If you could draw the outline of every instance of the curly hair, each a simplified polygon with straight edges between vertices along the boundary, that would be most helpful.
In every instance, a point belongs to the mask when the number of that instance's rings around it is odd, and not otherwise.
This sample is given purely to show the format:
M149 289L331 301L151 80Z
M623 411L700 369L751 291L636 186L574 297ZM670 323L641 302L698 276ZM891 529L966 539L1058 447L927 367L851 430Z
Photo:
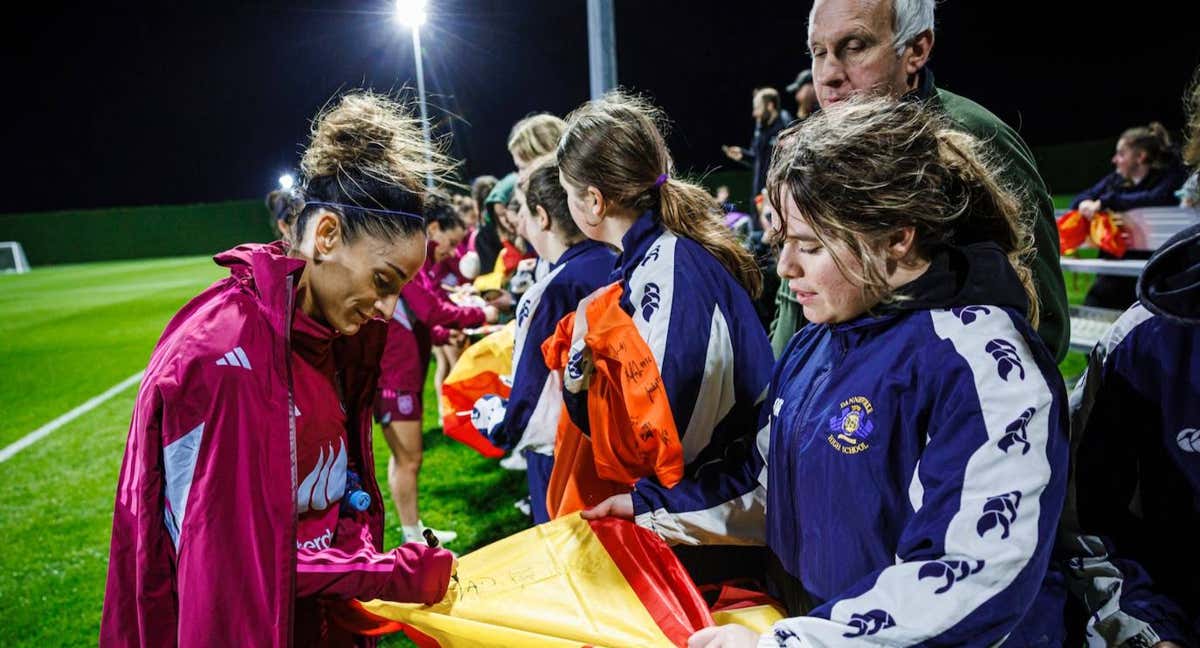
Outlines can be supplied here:
M371 210L386 210L423 214L428 193L425 183L429 175L444 181L454 166L438 145L433 151L427 151L418 119L404 103L381 94L367 91L353 91L342 96L313 120L310 143L302 155L301 168L304 178L302 192L306 201L348 205L339 210L345 239L349 242L363 233L386 239L424 232L421 220ZM317 209L310 205L300 212L296 228L302 233L307 220Z
M770 202L780 208L790 200L826 247L847 249L860 262L852 269L835 255L833 259L844 276L862 286L864 292L885 302L905 298L894 293L879 268L885 240L900 227L914 227L917 255L928 259L938 247L993 240L1005 251L1029 298L1029 320L1035 324L1039 320L1037 295L1027 260L1033 252L1033 237L1022 213L1020 195L1000 184L998 167L978 139L954 129L944 117L922 104L877 97L858 97L816 115L782 133L768 175L767 185Z

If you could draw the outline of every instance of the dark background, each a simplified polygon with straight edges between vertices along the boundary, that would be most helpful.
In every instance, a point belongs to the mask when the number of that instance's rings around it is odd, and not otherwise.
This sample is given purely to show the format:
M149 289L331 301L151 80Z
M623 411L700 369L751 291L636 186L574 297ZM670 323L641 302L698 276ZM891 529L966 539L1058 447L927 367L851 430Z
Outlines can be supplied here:
M312 115L337 91L361 86L384 90L416 85L410 36L391 19L391 2L244 2L87 4L7 14L3 28L8 90L2 123L4 200L0 213L259 198L295 165ZM1102 9L1096 2L946 0L939 5L933 67L940 86L977 100L1016 127L1033 147L1114 137L1125 128L1158 119L1177 133L1183 124L1181 95L1200 59L1199 2L1143 2ZM755 85L785 86L808 63L805 51L808 2L684 2L617 0L616 19L619 83L650 94L675 122L670 141L679 167L701 173L727 165L719 151L721 143L747 144L751 133L750 94ZM588 98L585 0L431 0L430 21L423 29L426 82L442 132L453 131L454 152L465 160L465 175L507 172L512 165L504 144L511 124L533 110L563 114ZM1050 187L1059 193L1080 187Z

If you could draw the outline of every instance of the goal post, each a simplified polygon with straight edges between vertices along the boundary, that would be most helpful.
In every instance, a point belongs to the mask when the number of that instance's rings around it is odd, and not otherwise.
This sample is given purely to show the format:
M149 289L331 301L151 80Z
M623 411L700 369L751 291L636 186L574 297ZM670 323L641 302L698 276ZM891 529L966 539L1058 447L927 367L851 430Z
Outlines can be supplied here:
M29 271L30 267L23 249L20 243L15 241L2 241L0 244L0 273L25 273Z

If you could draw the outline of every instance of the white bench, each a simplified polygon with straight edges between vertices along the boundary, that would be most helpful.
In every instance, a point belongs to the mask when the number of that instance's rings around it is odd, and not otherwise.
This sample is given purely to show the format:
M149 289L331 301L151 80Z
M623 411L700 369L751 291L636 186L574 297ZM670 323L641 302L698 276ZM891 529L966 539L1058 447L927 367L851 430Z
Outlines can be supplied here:
M1176 233L1200 221L1200 209L1175 207L1138 208L1123 213L1124 229L1130 234L1129 250L1155 250ZM1088 352L1122 313L1116 310L1072 305L1069 310L1071 331L1070 336L1070 349ZM1097 274L1139 277L1146 264L1146 260L1082 259L1071 257L1060 257L1062 270L1087 274ZM1058 210L1056 215L1060 216L1070 210Z

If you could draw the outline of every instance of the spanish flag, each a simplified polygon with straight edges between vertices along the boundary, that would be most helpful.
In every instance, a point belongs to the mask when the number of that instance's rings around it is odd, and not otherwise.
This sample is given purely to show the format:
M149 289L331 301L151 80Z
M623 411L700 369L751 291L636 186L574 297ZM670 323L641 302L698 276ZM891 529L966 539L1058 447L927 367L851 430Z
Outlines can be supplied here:
M496 458L504 456L504 451L491 444L471 423L470 414L477 400L487 394L495 394L505 399L511 394L511 385L505 379L512 374L512 361L515 342L515 323L511 322L502 329L467 347L443 382L442 391L443 430L446 435L471 447L485 456Z
M453 582L444 601L432 606L381 601L353 602L336 616L338 623L358 633L373 636L403 631L421 648L616 646L663 647L684 646L692 632L714 624L713 615L677 558L657 535L628 521L612 518L588 522L575 514L526 530L459 558L457 582ZM759 606L722 614L724 621L742 623L762 632L782 616L776 608Z

